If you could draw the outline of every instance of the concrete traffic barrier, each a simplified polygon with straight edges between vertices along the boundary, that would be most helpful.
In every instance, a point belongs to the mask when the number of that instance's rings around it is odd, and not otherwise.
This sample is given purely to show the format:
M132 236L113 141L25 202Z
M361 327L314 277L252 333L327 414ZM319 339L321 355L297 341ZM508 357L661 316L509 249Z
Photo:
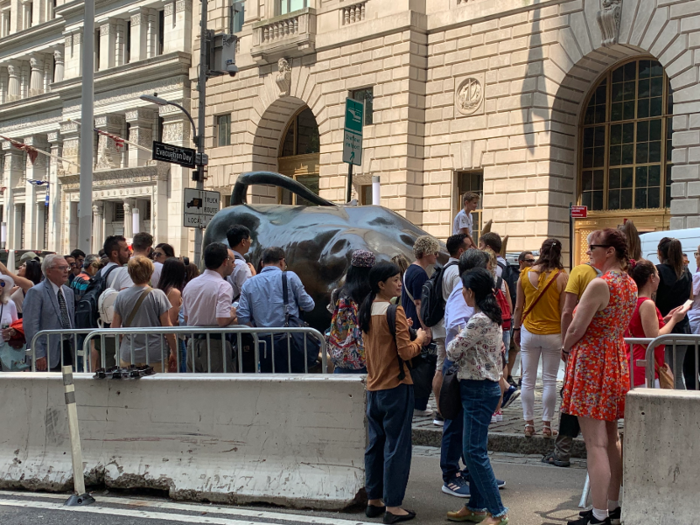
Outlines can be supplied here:
M696 523L700 514L700 483L698 475L700 471L700 449L697 445L700 429L700 392L638 388L629 392L626 402L623 455L624 465L624 491L622 509L622 524L629 525L647 523L656 525Z
M75 374L75 389L87 485L134 489L143 488L165 490L172 499L231 503L268 502L287 506L338 509L354 503L364 486L364 451L366 443L365 408L366 402L364 378L356 376L284 375L248 375L222 376L202 374L175 375L161 374L136 380L95 380L88 374ZM72 476L69 434L61 375L43 373L0 373L0 488L58 491L72 490Z

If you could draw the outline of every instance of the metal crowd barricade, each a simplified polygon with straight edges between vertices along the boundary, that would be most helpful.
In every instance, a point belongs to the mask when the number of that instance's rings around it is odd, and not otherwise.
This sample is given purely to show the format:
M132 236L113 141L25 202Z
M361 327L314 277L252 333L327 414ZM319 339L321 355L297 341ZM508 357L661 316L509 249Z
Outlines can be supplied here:
M115 338L115 346L117 354L117 364L120 347L119 340L122 336L151 335L158 335L165 336L171 333L175 336L182 335L189 336L193 339L205 339L207 350L207 373L211 373L212 357L211 341L213 336L220 334L220 339L224 340L225 335L230 334L234 335L238 347L237 358L239 371L243 371L243 335L248 334L252 335L255 364L255 373L260 373L260 345L263 344L263 352L267 352L267 343L260 338L264 336L271 336L272 373L276 373L274 354L275 347L274 334L285 334L287 342L287 359L288 370L292 370L292 334L300 333L304 335L304 374L309 372L307 355L309 350L308 337L313 337L319 342L320 348L322 373L327 373L327 364L328 360L326 342L324 336L318 331L309 327L283 327L277 328L238 326L227 327L151 327L98 329L90 330L83 343L83 351L89 354L90 342L99 337L101 342L101 353L100 360L103 365L106 361L105 349L106 349L105 339L109 337ZM161 362L167 371L168 356L171 350L167 346L164 336L159 338ZM130 356L130 363L135 365L134 348L134 338L129 336ZM192 370L196 370L195 351L187 359L191 358ZM175 351L177 370L180 371L180 358L179 351ZM223 373L234 372L227 369L227 359L223 358ZM151 364L148 350L145 354L145 362L147 366Z
M31 370L36 373L36 343L42 338L46 338L47 357L47 371L49 370L50 362L49 350L51 340L57 338L61 341L65 340L72 341L72 349L73 365L78 372L79 370L79 357L82 357L82 371L86 372L90 371L89 363L90 359L90 353L85 354L81 339L92 331L92 329L72 329L68 330L43 330L34 335L26 352L31 361ZM60 368L64 367L64 355L62 345L60 345Z

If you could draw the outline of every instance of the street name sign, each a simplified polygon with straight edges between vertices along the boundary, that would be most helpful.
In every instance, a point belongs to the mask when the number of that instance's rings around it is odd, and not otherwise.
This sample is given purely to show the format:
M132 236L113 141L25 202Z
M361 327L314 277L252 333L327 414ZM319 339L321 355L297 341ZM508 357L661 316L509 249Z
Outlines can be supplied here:
M362 102L347 98L346 103L345 122L343 148L343 162L354 165L361 165L362 161L362 133L364 118L364 103Z
M187 188L184 191L183 227L200 228L204 228L208 225L212 218L220 209L220 192L207 191Z
M196 153L194 149L186 148L168 144L153 140L152 159L176 164L188 168L196 168Z
M587 218L587 206L583 206L575 205L571 207L571 217L574 218Z

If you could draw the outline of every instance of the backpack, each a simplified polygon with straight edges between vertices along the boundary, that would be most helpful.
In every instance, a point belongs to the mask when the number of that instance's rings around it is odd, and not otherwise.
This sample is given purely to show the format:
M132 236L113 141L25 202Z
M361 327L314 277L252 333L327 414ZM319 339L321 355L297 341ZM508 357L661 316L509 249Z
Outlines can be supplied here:
M444 318L445 308L445 302L442 291L443 282L445 270L451 266L457 265L459 262L453 261L442 267L437 265L433 274L422 286L421 297L420 315L425 326L432 327L438 324Z
M358 305L348 297L340 297L337 301L333 314L328 341L328 346L331 359L335 367L357 370L365 367L365 353L362 333L358 321Z
M116 265L107 270L104 275L96 274L90 283L87 289L79 301L76 302L75 313L75 327L81 329L97 328L100 315L98 310L100 297L107 288L107 279L113 270L120 267Z
M511 310L506 297L502 289L503 278L499 277L498 276L496 284L496 290L495 297L498 304L501 310L503 322L502 325L503 330L510 330L511 326Z
M517 294L517 284L519 277L519 272L517 272L509 265L501 262L497 262L498 266L502 269L501 277L505 280L507 284L509 289L509 293L511 297L512 303L514 305L516 304Z
M99 296L98 303L98 311L99 315L98 324L101 327L109 327L113 321L114 307L119 291L113 288L109 287Z

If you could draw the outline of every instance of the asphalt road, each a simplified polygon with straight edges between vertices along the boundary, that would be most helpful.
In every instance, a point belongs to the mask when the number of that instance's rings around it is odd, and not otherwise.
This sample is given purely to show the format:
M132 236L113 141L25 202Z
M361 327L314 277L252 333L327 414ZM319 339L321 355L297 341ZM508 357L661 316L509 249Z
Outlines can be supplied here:
M0 491L0 525L158 525L191 523L217 525L361 525L367 523L381 523L381 519L368 520L360 508L338 513L290 510L267 506L239 507L174 502L165 498L141 496L135 493L95 492L96 503L86 507L63 507L67 495ZM509 454L494 454L492 460L497 477L506 480L507 485L502 491L503 503L510 508L511 525L563 525L577 513L577 506L585 478L584 464L580 462L568 469L547 466L540 463L538 457ZM465 500L442 494L438 450L425 447L416 447L404 507L417 511L418 517L412 522L429 525L446 524L445 511L459 509Z

